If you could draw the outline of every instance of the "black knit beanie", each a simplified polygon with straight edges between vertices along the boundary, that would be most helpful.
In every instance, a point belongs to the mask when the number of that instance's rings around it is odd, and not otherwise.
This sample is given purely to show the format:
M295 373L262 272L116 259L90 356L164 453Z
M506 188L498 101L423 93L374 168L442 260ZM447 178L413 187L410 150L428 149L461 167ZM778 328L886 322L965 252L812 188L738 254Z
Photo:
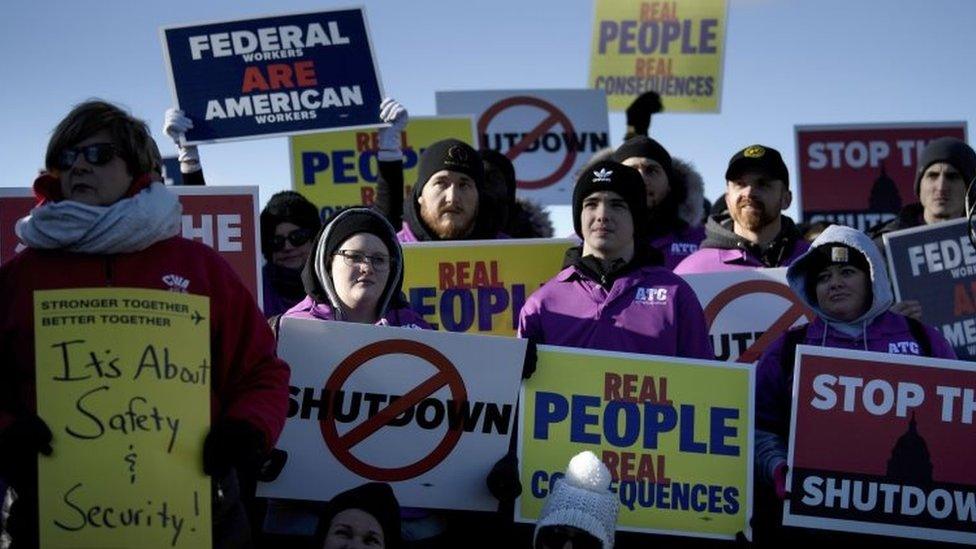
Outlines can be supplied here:
M319 522L316 538L317 542L316 547L321 547L335 516L348 509L357 509L367 513L376 519L383 531L384 539L384 544L387 549L398 549L401 543L400 528L400 508L392 489L388 483L371 482L341 493L332 498Z
M514 166L510 159L500 152L490 149L485 148L478 151L484 162L489 164L500 170L506 182L508 201L514 204L517 188L517 183Z
M462 173L472 178L480 192L484 184L485 175L481 157L476 150L469 145L457 139L445 139L430 145L421 155L419 162L417 180L413 188L413 200L419 198L423 188L429 179L438 171L447 170Z
M273 242L277 225L283 222L290 222L301 228L307 229L313 234L317 233L321 225L319 212L315 205L302 195L294 191L284 191L274 194L260 214L261 240L262 255L270 262L273 251Z
M626 141L615 150L611 158L617 162L623 162L627 159L632 157L647 158L655 161L662 166L670 184L674 181L672 162L672 158L665 148L655 140L646 136L637 136Z
M951 165L960 172L967 187L976 175L976 152L964 142L954 137L942 137L930 142L922 152L919 160L914 189L917 197L919 195L921 179L926 169L934 163L944 162Z
M614 161L607 160L599 162L591 166L579 176L574 188L573 199L573 217L575 233L582 238L582 206L584 199L595 192L604 191L613 191L622 197L630 209L635 231L635 239L643 236L646 231L646 209L645 190L643 179L637 170Z

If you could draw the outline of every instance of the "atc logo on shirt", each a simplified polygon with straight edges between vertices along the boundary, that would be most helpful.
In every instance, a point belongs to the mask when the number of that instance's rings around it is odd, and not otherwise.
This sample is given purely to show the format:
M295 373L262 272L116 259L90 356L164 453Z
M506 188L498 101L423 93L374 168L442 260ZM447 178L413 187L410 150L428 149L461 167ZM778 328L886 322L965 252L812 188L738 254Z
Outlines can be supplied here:
M669 297L669 288L657 288L653 287L649 288L642 288L638 287L636 293L634 302L650 305L664 305L668 303Z
M914 341L899 341L897 342L890 342L888 352L894 354L906 354L921 355L921 350L919 344Z

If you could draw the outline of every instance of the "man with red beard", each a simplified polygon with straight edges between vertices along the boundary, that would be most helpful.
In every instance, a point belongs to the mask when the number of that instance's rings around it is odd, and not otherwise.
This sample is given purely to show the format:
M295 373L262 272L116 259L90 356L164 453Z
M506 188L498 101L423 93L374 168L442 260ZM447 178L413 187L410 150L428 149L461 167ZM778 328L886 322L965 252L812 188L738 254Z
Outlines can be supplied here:
M726 171L727 189L725 196L728 213L710 216L705 227L706 237L699 250L682 261L673 271L677 274L738 270L767 267L771 268L787 266L809 248L793 221L780 212L790 206L792 196L788 186L788 171L779 152L772 148L761 145L750 145L733 156Z
M403 228L397 235L400 242L452 240L491 239L497 235L485 224L485 215L479 216L479 209L485 178L484 168L480 154L467 144L455 139L446 139L433 144L422 153L419 161L418 178L413 188L412 199L405 203Z

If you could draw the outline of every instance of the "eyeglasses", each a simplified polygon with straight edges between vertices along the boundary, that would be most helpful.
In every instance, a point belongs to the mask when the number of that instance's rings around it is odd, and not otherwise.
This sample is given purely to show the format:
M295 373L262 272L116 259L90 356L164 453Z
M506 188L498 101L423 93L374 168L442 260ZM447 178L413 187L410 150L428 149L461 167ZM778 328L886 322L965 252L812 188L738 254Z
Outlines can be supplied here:
M376 272L383 272L388 270L390 261L388 257L382 256L372 256L359 252L347 250L338 250L335 255L342 256L346 265L351 267L356 266L361 266L368 263Z
M290 243L294 247L298 247L309 241L313 236L313 232L308 229L299 228L292 231L285 236L280 235L276 235L273 237L272 244L273 251L280 251L284 249L286 241Z
M59 167L65 170L70 169L76 161L79 155L83 155L86 161L90 164L96 166L101 166L109 162L119 154L119 150L112 143L95 143L80 147L67 148L61 151L59 159Z

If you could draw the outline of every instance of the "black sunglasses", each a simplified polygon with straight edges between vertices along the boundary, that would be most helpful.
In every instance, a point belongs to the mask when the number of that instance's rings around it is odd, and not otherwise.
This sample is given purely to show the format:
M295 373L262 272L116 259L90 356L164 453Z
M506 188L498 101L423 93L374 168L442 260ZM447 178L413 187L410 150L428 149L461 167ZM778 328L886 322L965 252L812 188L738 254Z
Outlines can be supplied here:
M79 155L83 155L86 161L90 164L96 166L101 166L111 161L119 152L117 148L111 143L95 143L80 147L75 147L67 148L61 151L59 159L59 167L65 170L70 169L75 163Z
M277 235L273 236L272 247L274 251L280 251L284 249L286 240L294 247L297 247L302 245L309 241L313 236L313 232L308 229L301 228L291 231L287 236Z

